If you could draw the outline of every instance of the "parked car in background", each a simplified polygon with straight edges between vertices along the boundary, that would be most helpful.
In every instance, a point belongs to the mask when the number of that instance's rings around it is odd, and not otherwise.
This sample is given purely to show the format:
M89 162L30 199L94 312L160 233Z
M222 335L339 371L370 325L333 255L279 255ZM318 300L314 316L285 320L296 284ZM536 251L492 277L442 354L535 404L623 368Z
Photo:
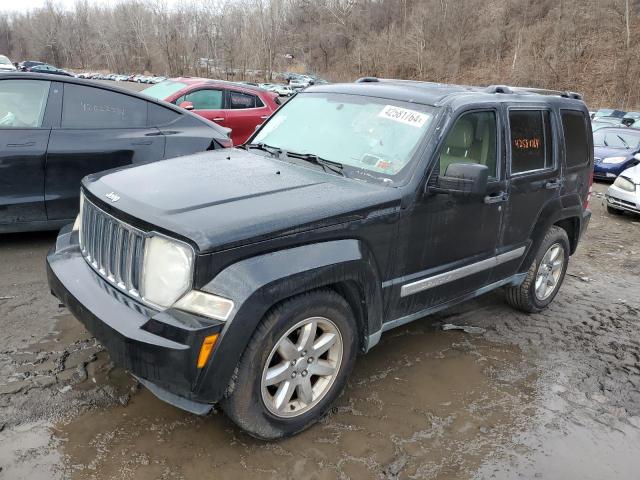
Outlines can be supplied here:
M38 65L31 67L29 71L33 73L40 73L57 75L64 76L74 77L74 75L62 69L46 64L41 64L43 65Z
M621 120L621 124L622 124L628 127L632 127L636 128L640 127L640 112L627 112Z
M620 127L625 126L621 122L622 118L614 117L603 116L597 118L592 121L592 131L596 131L602 128L609 127L614 127L612 126Z
M266 83L262 83L264 84L259 84L259 87L269 91L277 93L280 96L284 96L288 97L294 94L296 92L287 85L277 84Z
M594 178L608 180L613 180L623 171L639 163L640 163L640 130L632 129L625 127L609 127L600 129L593 133L594 147Z
M614 214L619 214L625 211L640 214L640 164L623 171L615 180L613 184L609 187L605 196L607 203L607 212Z
M24 72L29 71L32 67L45 64L44 62L29 60L25 61L23 61L18 64L18 68L19 70Z
M0 55L0 73L12 72L16 72L16 67L14 65L8 57L3 55Z
M28 73L3 74L0 79L0 232L56 229L72 220L77 213L80 181L83 176L100 171L132 164L138 164L232 145L226 129L177 107L128 91L80 79Z
M278 95L260 88L244 84L193 77L179 77L162 82L145 89L140 92L152 98L161 99L191 111L205 118L231 130L231 136L234 145L241 145L253 134L257 126L263 123L279 105Z
M621 110L601 108L596 111L592 118L595 119L601 117L614 117L622 119L624 116L626 112L625 112Z

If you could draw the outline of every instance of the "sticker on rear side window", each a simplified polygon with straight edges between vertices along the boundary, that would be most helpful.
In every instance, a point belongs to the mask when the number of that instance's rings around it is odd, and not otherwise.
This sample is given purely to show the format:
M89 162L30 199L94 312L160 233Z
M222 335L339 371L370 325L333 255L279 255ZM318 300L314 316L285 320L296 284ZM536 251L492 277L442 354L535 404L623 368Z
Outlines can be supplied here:
M386 105L378 115L380 117L399 122L405 124L420 128L426 123L429 118L429 115L416 111L391 105Z

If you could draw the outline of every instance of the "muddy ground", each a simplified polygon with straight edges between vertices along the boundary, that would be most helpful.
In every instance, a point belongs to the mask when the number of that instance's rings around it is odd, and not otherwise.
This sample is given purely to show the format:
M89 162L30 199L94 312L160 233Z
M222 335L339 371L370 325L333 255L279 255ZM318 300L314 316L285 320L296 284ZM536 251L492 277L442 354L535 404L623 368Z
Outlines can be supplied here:
M589 230L572 262L564 285L550 309L538 315L523 315L507 307L500 291L384 335L380 345L359 360L348 386L330 414L319 424L293 439L271 443L258 442L239 431L220 412L201 419L162 403L110 362L108 355L48 292L43 260L55 234L8 235L0 240L0 479L127 479L256 478L506 479L523 478L570 479L638 479L640 472L640 216L608 216L598 196L591 201L595 213ZM475 334L440 329L443 323L483 327L485 333ZM596 191L603 192L607 186L596 184Z

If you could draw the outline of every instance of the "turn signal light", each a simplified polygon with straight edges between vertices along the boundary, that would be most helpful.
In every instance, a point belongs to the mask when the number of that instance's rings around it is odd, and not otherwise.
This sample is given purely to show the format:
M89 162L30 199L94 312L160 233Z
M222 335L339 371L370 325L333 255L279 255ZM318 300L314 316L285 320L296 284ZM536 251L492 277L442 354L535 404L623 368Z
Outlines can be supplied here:
M207 363L218 338L219 333L214 335L206 336L202 344L199 355L197 365L198 368L203 368Z

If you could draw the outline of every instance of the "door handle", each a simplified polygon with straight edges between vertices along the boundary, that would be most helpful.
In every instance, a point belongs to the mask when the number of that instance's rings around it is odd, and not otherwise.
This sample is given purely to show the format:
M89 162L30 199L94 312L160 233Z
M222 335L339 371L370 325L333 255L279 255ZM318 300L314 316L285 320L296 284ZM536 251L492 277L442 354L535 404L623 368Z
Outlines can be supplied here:
M151 145L152 143L152 141L150 140L142 140L138 141L134 141L130 144L135 145Z
M560 187L561 183L559 180L553 180L546 183L545 186L546 189L555 189Z
M213 118L213 121L222 121L226 120L222 117L217 117L219 118Z
M505 192L501 191L494 194L486 195L484 198L484 203L487 204L493 204L503 202L507 200L509 195Z
M265 119L269 118L269 115L266 115L259 117L264 120Z
M35 145L37 143L34 141L28 141L30 142L20 143L9 143L8 142L7 147L30 147Z

